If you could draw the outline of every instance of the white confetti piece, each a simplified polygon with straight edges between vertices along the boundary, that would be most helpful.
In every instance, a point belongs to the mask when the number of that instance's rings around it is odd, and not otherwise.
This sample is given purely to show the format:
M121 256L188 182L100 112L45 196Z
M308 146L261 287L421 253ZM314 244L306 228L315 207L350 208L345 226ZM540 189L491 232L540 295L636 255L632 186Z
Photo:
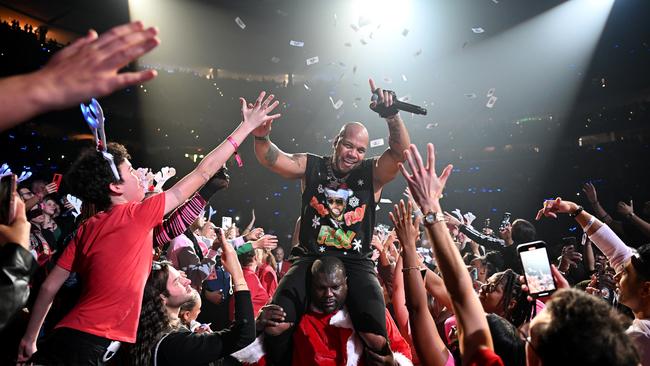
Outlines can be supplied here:
M306 61L307 66L315 64L319 62L319 57L317 56L309 58Z
M495 88L490 88L487 93L486 97L489 98L493 96L495 92Z
M498 98L495 96L491 96L493 97L490 97L486 105L487 108L493 108Z
M246 25L240 17L236 17L235 20L235 21L237 24L241 29L245 29L246 27Z
M376 147L383 146L385 143L383 138L379 138L381 139L377 139L370 141L370 147L372 148Z
M481 27L474 27L476 28L471 28L472 32L476 34L480 34L485 32L485 30Z
M274 56L269 60L273 63L277 63L276 64L280 62L280 58L275 56Z
M340 109L343 104L343 101L340 99L338 99L335 103L332 97L330 96L329 98L334 109L336 110Z
M292 46L297 47L302 47L304 46L304 42L300 41L298 41L290 40L289 44Z

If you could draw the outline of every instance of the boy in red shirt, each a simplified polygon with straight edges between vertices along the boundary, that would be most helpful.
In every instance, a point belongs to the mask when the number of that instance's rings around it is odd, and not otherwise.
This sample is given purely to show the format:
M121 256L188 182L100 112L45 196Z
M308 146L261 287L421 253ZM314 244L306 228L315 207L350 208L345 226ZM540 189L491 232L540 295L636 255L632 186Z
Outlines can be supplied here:
M75 236L42 286L35 304L27 330L19 346L19 361L27 361L36 350L36 338L56 293L72 271L79 273L83 288L80 300L65 318L61 321L35 358L37 362L47 364L105 364L122 342L134 343L136 334L145 282L151 269L153 255L152 246L152 229L161 223L163 216L185 201L215 174L252 130L281 115L268 115L278 104L272 94L267 99L262 91L255 104L250 105L241 97L243 121L228 138L206 156L194 170L168 190L143 200L144 190L129 160L130 156L121 144L108 144L108 150L119 173L119 181L115 176L109 163L99 151L89 151L81 155L71 168L66 178L70 183L72 193L82 199L87 208L92 206L98 213L81 224Z

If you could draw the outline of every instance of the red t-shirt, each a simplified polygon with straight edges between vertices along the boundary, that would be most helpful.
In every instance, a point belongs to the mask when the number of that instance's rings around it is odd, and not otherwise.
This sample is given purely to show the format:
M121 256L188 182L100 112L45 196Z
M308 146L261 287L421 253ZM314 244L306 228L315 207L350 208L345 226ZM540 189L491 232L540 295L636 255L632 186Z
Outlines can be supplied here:
M242 269L245 281L250 291L254 314L256 318L260 309L268 303L270 298L267 292L262 285L255 271L251 270L250 267L244 267ZM234 306L234 297L231 296L229 306L229 315L231 320L235 319L234 318L235 307Z
M468 364L468 366L504 366L503 362L500 357L491 350L487 348L480 348L472 357L472 358Z
M273 295L278 285L278 281L276 271L269 265L265 263L258 266L257 275L262 285L268 294L269 297L273 297Z
M57 326L70 328L113 340L135 343L145 283L151 270L153 256L152 251L152 229L163 221L165 199L164 192L150 197L141 202L133 202L117 205L88 219L78 230L74 238L65 249L57 264L62 268L71 272L77 272L82 280L82 293L78 302Z

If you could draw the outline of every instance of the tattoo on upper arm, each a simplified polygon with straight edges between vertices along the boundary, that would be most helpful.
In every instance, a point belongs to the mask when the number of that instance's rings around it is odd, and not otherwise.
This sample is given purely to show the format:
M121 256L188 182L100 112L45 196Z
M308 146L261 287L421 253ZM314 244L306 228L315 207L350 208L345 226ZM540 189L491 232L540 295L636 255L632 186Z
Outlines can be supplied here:
M279 150L275 144L271 144L268 149L264 156L265 159L269 166L274 166L277 161L279 154Z
M294 154L290 156L290 159L300 168L302 167L301 163L300 159L301 161L302 156L304 156L304 154Z

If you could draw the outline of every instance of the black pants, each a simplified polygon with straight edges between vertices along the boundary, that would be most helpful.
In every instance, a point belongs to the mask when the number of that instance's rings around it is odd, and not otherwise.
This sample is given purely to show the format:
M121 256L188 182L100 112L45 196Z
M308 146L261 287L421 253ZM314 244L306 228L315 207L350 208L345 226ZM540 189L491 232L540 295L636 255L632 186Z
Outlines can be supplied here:
M383 292L375 272L374 263L369 259L349 259L341 256L347 273L348 291L346 303L354 327L357 332L364 332L387 336L385 317L385 305ZM287 273L280 282L274 294L272 303L281 306L287 314L285 322L292 322L296 326L309 305L310 274L311 266L318 256L304 256L295 260ZM291 365L293 327L279 336L273 336L265 335L265 351L273 365Z
M106 365L103 359L111 340L69 328L57 328L52 334L44 339L38 346L38 350L33 356L31 361L38 365Z

